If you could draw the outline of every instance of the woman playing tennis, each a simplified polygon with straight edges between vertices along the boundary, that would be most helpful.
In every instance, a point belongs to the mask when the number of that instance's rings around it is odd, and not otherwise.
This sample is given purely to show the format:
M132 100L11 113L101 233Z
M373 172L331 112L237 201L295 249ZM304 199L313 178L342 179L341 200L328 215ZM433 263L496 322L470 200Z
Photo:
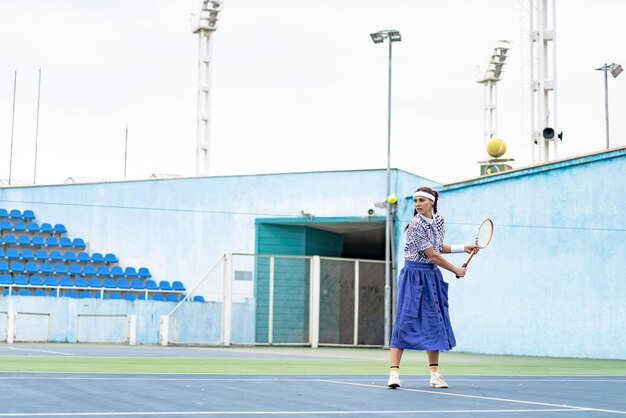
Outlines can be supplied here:
M392 389L400 386L399 367L404 349L417 350L426 350L430 368L430 386L436 388L448 388L448 385L438 371L439 351L452 349L456 344L448 313L448 284L444 282L439 266L462 278L465 274L467 269L450 264L441 254L478 252L478 245L456 245L444 244L444 220L437 212L438 193L430 188L421 186L413 195L415 214L406 229L405 263L398 280L397 312L390 343L390 359L391 367L388 385Z

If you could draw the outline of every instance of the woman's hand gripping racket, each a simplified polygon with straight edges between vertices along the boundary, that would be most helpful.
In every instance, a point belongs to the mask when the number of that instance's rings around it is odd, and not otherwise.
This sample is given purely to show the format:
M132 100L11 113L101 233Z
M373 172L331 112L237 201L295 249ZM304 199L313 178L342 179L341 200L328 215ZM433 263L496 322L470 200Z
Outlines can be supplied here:
M492 220L486 217L480 224L477 230L475 238L475 244L479 249L483 249L488 246L491 241L493 235L494 225ZM474 249L469 255L466 261L461 267L466 268L478 250ZM460 275L455 278L459 279Z

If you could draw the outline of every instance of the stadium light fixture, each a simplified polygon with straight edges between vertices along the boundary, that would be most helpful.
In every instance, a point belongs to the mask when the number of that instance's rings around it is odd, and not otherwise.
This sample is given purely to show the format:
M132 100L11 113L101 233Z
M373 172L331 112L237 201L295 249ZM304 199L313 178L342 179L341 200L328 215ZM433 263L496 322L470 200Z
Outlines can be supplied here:
M608 72L610 72L614 79L618 77L623 71L622 65L614 63L610 64L605 63L604 66L595 69L595 70L604 72L605 102L605 120L606 142L606 149L610 149L609 132L609 120L608 97Z
M387 155L386 183L387 198L390 194L390 187L391 183L390 176L390 155L391 133L391 87L392 65L392 43L401 41L401 35L399 31L395 30L383 30L378 32L369 34L375 44L383 43L385 38L389 40L388 69L388 109L387 132ZM391 331L391 278L390 247L391 225L391 205L387 203L386 208L385 237L385 292L384 296L385 300L384 307L385 311L384 316L384 346L389 347Z

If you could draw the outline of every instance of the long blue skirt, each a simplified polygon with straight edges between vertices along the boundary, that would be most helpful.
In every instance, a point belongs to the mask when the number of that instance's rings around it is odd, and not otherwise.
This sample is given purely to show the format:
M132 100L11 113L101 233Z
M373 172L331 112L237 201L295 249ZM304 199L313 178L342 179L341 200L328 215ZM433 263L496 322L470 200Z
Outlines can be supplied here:
M443 279L440 269L435 264L414 262L406 260L398 281L397 312L392 334L390 346L394 348L417 350L449 350L455 346L456 342L449 318L448 285Z

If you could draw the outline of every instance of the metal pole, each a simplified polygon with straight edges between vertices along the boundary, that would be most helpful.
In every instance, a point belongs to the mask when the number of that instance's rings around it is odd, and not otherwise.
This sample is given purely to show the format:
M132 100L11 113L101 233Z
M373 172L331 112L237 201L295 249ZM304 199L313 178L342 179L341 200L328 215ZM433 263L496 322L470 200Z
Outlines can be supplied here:
M391 302L390 298L391 294L390 289L390 237L390 205L387 201L386 206L385 241L385 312L384 316L385 320L384 329L384 346L389 348L391 328L390 324L391 320L390 313ZM388 72L388 115L387 138L387 159L386 182L386 196L390 196L390 172L391 116L391 93L392 71L392 41L388 37L389 47Z
M608 96L608 76L607 72L609 67L607 63L606 62L603 68L604 72L605 94L605 113L606 135L606 149L609 149L609 119Z
M40 100L41 82L41 69L39 69L38 73L38 94L37 101L36 124L35 146L34 157L34 169L33 184L36 183L37 163L38 141L39 127Z
M8 182L9 186L11 185L12 171L12 160L13 150L14 128L15 111L16 91L16 85L17 71L15 71L14 74L14 83L13 100L12 123L11 135L10 156L9 171Z
M128 140L128 124L126 124L125 135L125 146L124 165L124 180L128 179L127 178L127 160Z

